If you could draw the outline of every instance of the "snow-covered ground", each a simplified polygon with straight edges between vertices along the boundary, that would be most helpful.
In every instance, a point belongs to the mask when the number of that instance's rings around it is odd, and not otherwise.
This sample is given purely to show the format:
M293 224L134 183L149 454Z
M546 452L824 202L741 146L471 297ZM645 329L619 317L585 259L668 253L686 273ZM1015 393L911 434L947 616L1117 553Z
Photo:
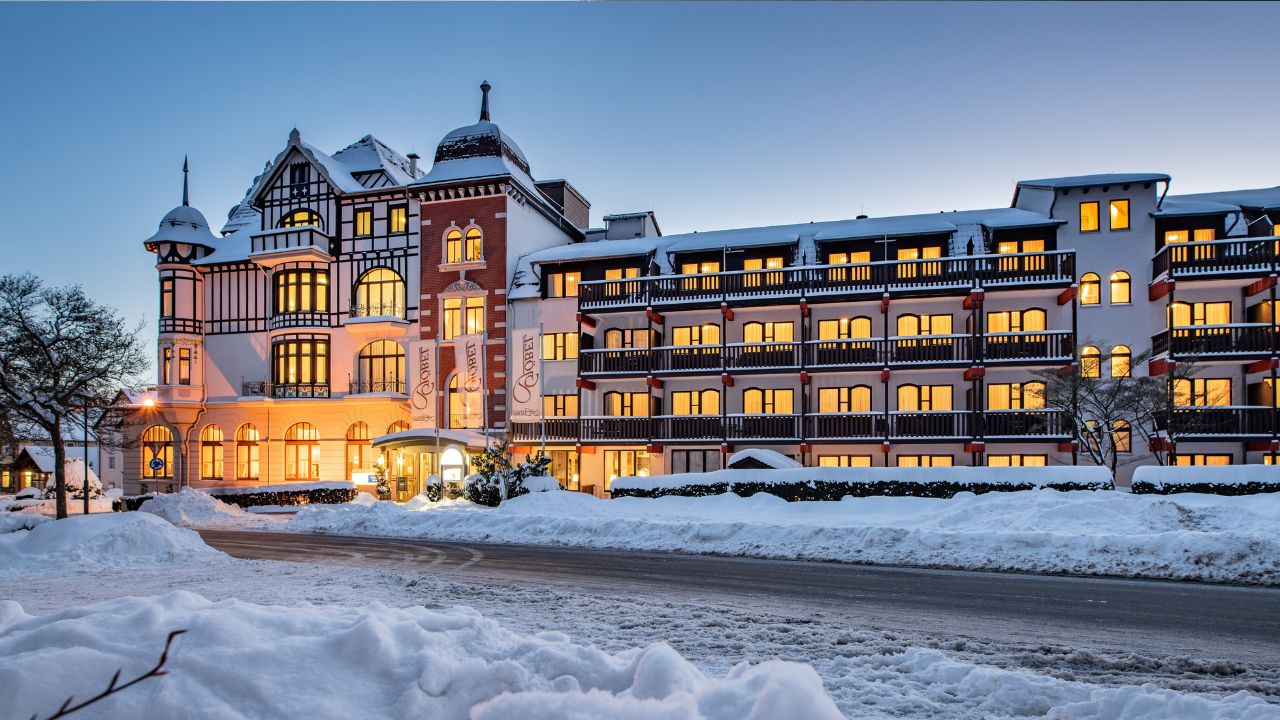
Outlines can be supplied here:
M848 718L954 720L974 718L1067 718L1263 720L1280 718L1280 708L1261 699L1280 697L1280 671L1203 659L1100 654L1058 645L1043 634L1032 634L1020 648L1002 648L982 637L953 638L944 627L922 627L910 618L865 625L838 613L749 602L708 602L705 598L654 591L586 591L533 584L500 585L411 570L239 560L219 554L140 554L123 547L133 561L109 567L92 562L11 568L0 581L0 605L0 688L0 716L28 717L38 704L47 712L71 693L81 696L101 689L117 667L126 679L153 663L169 630L190 629L175 645L170 676L142 683L92 717L182 716L199 706L202 717L462 717L453 710L502 690L511 691L473 717L568 718L561 702L588 702L583 718L696 717L822 718L822 696L800 666L761 665L777 659L811 665L841 712ZM627 702L637 697L665 697L671 712ZM144 521L142 532L168 536L157 524ZM738 704L758 702L755 716ZM734 671L742 661L762 669ZM591 686L603 691L583 698Z
M458 501L400 505L386 503L304 507L283 528L295 532L426 538L466 542L507 542L940 567L1269 584L1280 584L1280 494L1227 497L1197 494L1158 496L1111 492L1037 490L976 495L965 493L950 499L891 497L847 498L841 501L790 503L763 493L745 499L731 494L709 497L624 498L606 501L578 493L556 492L525 495L492 509Z

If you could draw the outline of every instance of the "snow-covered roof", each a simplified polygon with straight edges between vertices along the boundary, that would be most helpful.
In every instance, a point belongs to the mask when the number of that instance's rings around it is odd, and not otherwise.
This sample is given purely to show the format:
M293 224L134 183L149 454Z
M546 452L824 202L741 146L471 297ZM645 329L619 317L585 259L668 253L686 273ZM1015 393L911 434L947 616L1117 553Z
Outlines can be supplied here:
M1181 201L1202 201L1226 204L1264 210L1280 208L1280 186L1268 188L1246 189L1170 196L1166 201L1173 199Z
M471 125L458 128L445 135L439 144L437 152L437 159L453 159L448 154L460 151L480 139L491 138L506 146L525 166L529 166L527 158L517 144L494 123L490 121L481 121ZM446 158L440 158L441 151L446 154Z
M382 171L395 185L405 185L421 177L423 173L420 169L411 175L410 170L411 164L409 160L372 135L367 135L334 154L331 158L340 163L351 173Z
M55 449L51 446L24 445L19 452L19 456L24 454L28 456L42 473L53 473L56 466ZM83 455L83 448L66 447L68 457L64 457L64 465L66 469L68 483L83 482L84 462L83 457L71 457L70 455L77 450ZM90 482L96 481L98 477L94 470L90 467L89 472Z
M1106 173L1096 174L1027 180L1018 181L1018 186L1029 187L1052 188L1056 189L1119 184L1170 181L1170 176L1162 173Z
M357 193L366 190L352 175L351 171L342 163L311 145L291 135L291 146L295 146L316 165L335 188L344 193Z
M171 242L205 246L211 248L216 247L217 237L211 231L204 215L194 208L186 205L180 205L167 213L160 222L157 232L143 242L149 249L157 242Z
M1238 213L1240 209L1237 205L1196 199L1189 199L1185 196L1167 196L1158 209L1151 215L1169 217L1226 213Z

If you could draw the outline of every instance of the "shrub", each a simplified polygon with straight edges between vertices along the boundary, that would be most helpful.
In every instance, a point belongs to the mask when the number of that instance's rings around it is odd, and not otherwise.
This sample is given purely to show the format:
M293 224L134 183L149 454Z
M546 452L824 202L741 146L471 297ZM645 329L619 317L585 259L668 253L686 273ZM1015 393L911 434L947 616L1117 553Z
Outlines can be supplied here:
M468 501L478 504L493 507L499 505L501 498L497 475L486 475L479 473L474 473L465 477L463 494Z
M839 482L815 480L806 482L736 482L732 484L725 482L645 489L620 487L612 491L612 497L632 497L653 498L667 496L702 497L730 492L745 498L758 493L768 493L789 501L837 501L846 496L857 497L918 497L948 499L962 492L983 493L1030 490L1040 488L1063 491L1112 489L1109 484L1068 482L1039 485L1031 483L994 483L945 481L929 482L905 482L885 481L863 482Z
M1255 481L1241 483L1189 483L1169 484L1139 480L1134 480L1131 486L1131 492L1135 494L1157 494L1164 495L1182 493L1201 493L1225 496L1236 496L1263 493L1280 492L1280 483L1271 482Z
M350 502L355 499L357 492L354 487L347 484L333 483L340 486L326 486L295 488L282 487L278 489L272 489L268 486L257 488L209 488L205 491L224 502L244 508L256 506L299 506L321 504L341 504Z

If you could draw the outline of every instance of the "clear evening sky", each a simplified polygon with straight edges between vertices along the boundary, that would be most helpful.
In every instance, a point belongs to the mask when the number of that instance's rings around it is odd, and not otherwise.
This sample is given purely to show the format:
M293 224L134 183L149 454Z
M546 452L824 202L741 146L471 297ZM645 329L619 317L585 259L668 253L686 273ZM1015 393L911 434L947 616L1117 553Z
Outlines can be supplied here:
M1280 18L1280 6L1265 4L637 4L201 4L0 4L2 272L30 270L56 284L76 282L154 333L157 290L151 257L140 245L179 198L182 156L191 154L193 202L217 229L264 163L280 150L295 125L307 141L331 153L370 132L404 153L416 149L428 163L441 135L476 120L481 80L493 83L493 118L523 147L538 178L568 177L593 203L593 222L612 212L654 209L665 233L955 209L1008 206L1016 179L1110 171L1162 171L1174 175L1173 193L1277 185L1278 55L1268 37Z

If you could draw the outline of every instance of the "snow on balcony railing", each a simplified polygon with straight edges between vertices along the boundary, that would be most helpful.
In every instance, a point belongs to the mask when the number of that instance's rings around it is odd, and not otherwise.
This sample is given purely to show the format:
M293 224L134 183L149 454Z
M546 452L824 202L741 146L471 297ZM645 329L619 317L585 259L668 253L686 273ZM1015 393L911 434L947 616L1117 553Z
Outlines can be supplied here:
M1153 278L1166 274L1173 278L1203 276L1238 275L1260 275L1276 272L1280 263L1280 239L1273 237L1252 237L1207 241L1199 241L1167 244L1157 252L1152 261Z
M274 253L291 250L315 250L327 255L331 250L331 242L329 236L315 226L302 226L300 227L284 228L259 232L251 235L251 254Z

